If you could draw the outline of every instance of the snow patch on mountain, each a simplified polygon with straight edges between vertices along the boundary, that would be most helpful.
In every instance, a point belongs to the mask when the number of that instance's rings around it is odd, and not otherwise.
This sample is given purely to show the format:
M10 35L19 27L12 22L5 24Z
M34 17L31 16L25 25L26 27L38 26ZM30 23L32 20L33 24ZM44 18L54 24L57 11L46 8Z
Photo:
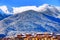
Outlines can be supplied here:
M38 7L34 6L29 6L17 7L11 7L13 8L13 12L14 14L21 13L28 10L33 10L39 12L47 12L49 14L47 11L51 11L50 12L55 14L54 17L59 18L60 18L59 16L60 14L60 7L55 6L47 4L44 4ZM56 16L55 17L55 15L56 15Z
M3 12L8 14L9 13L10 13L7 8L7 6L0 6L0 8Z
M19 13L29 10L33 10L38 12L45 11L45 10L49 5L48 4L44 4L44 5L38 7L34 6L29 6L17 7L13 7L13 13L16 13L14 14Z
M7 14L11 13L10 14L12 13L15 14L23 12L29 10L33 10L38 12L42 12L47 10L48 9L49 9L54 12L57 10L60 11L60 7L55 6L47 4L44 4L38 7L36 6L28 6L16 7L9 7L5 5L1 6L0 5L0 9L5 13Z

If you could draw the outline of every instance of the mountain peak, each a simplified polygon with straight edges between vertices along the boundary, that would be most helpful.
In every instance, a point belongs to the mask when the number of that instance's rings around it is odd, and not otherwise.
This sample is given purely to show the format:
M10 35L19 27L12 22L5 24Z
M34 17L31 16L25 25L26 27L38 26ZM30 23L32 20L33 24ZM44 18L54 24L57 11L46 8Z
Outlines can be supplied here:
M48 4L44 4L42 5L46 7L47 6L51 6Z
M53 7L52 5L48 4L44 4L39 7L42 7L46 8Z
M1 10L5 13L9 13L7 6L3 5L5 6L0 6L0 10Z
M28 6L16 7L7 7L6 5L0 6L0 11L1 9L4 13L9 14L15 14L20 13L25 11L32 10L39 12L47 11L45 10L48 9L54 9L55 10L56 9L55 6L48 4L44 4L38 7L34 6ZM58 7L58 9L59 9L59 8Z
M53 5L48 4L44 4L41 6L48 7L53 7Z

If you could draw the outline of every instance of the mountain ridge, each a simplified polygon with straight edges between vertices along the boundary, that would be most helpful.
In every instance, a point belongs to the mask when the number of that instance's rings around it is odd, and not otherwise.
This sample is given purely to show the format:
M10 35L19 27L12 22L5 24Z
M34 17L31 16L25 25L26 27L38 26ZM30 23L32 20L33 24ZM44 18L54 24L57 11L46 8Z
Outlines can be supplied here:
M14 35L17 35L18 33L25 32L26 33L26 32L28 33L28 32L31 33L31 32L52 32L52 33L60 33L59 29L60 30L60 23L59 23L60 18L57 19L57 16L59 16L60 13L59 10L56 9L56 7L52 7L52 6L45 4L46 6L45 6L46 8L45 9L43 8L45 10L39 12L40 11L32 10L32 9L25 11L21 12L20 13L18 12L18 13L14 14L0 21L0 28L1 30L0 31L1 34L6 34L6 36L14 36ZM53 20L56 19L55 21ZM54 10L52 11L52 9ZM57 22L56 20L58 20ZM17 10L20 11L20 10ZM54 18L54 19L51 18ZM44 7L44 6L43 6ZM47 7L48 6L48 7ZM29 8L29 7L28 8ZM59 19L59 20L58 19Z
M0 25L0 27L4 27L4 29L1 31L0 32L3 32L3 31L7 33L7 36L10 33L10 31L13 31L14 32L14 31L23 31L24 30L28 32L30 31L27 31L28 28L31 28L28 30L35 31L36 28L37 28L37 30L36 31L42 30L42 31L39 32L43 32L43 30L45 29L45 30L49 30L45 32L59 32L60 29L59 27L60 26L59 23L54 22L46 18L46 17L43 15L43 13L40 13L32 10L26 11L22 13L18 13L18 14L16 14L13 16L9 18L8 18L0 22L2 25ZM43 28L41 27L42 29L40 29L38 30L38 28L37 27L40 27L38 25L42 25L43 26ZM12 23L8 22L8 21L10 21L10 20L12 21ZM19 29L21 27L21 24L23 27L21 29ZM49 28L49 26L52 26L52 28ZM25 28L24 26L28 26L28 27ZM31 27L28 26L29 24ZM8 21L6 21L8 19ZM7 24L6 26L5 24ZM34 25L36 26L34 27ZM11 20L14 19L14 20ZM8 22L8 23L5 22ZM50 24L53 24L53 25ZM46 24L48 24L46 25ZM43 29L43 28L45 28ZM13 17L13 18L12 17ZM12 19L11 18L12 18ZM10 23L10 24L9 24ZM37 24L36 23L37 23ZM19 26L20 25L20 26ZM48 25L48 26L47 25ZM56 27L55 26L56 26ZM36 27L36 28L35 27ZM24 29L23 29L24 28ZM35 28L35 29L34 29ZM48 28L48 29L47 28Z

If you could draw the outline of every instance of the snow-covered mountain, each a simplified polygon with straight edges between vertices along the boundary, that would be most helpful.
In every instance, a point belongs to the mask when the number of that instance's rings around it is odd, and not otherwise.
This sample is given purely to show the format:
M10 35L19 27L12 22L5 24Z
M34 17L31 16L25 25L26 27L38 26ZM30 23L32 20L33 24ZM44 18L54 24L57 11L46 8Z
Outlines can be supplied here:
M12 11L11 8L7 7L7 6L0 6L0 20L2 20L12 15L13 15L12 12L11 12ZM11 10L11 11L10 11ZM10 12L9 11L10 11Z
M16 8L18 7L12 7L13 9L13 15L10 16L0 21L0 27L1 31L0 29L0 34L5 34L7 36L13 36L20 33L28 33L41 32L49 32L54 33L52 32L56 33L60 33L60 19L59 14L60 16L60 10L58 9L59 8L48 4L45 4L39 7L31 6L22 7ZM11 13L11 12L10 11L10 13Z

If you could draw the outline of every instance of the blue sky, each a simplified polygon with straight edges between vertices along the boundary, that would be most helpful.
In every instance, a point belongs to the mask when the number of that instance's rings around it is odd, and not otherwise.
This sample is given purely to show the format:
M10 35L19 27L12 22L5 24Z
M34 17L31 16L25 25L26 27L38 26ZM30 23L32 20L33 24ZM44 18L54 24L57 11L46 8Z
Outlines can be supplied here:
M53 5L60 6L60 0L0 0L0 5L4 5L11 6L33 6L31 5L35 6L39 6L43 4L49 4Z

